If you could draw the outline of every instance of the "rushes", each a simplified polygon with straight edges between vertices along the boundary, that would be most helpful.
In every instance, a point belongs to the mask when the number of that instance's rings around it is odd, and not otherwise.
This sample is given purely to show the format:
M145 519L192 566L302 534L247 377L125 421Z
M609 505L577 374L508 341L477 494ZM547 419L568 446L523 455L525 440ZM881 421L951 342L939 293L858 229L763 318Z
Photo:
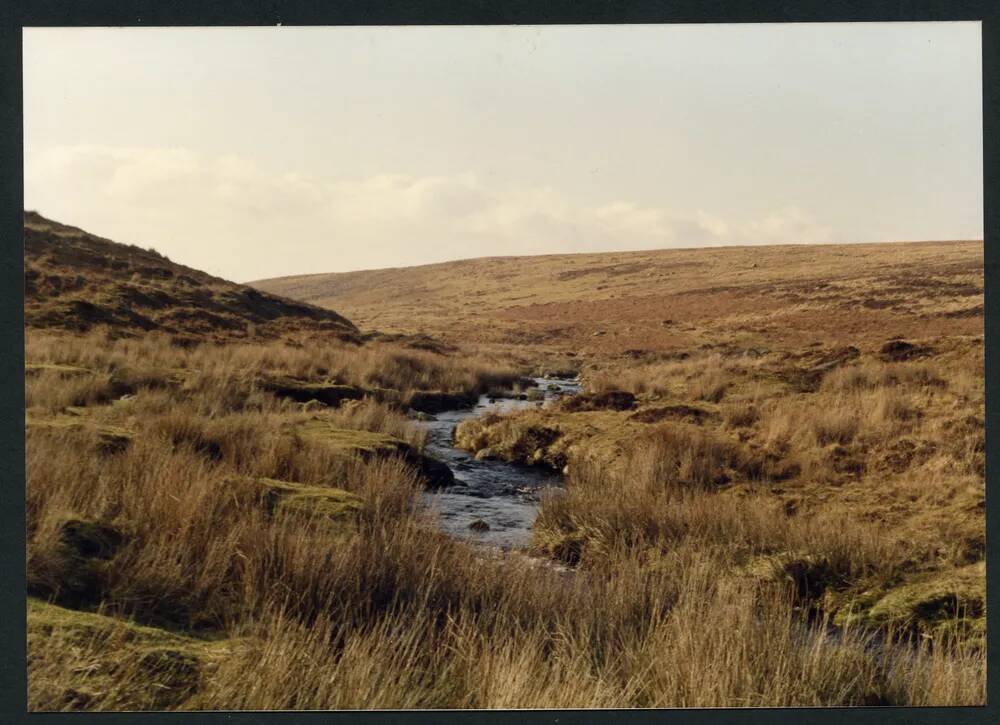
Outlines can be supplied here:
M856 411L850 407L839 407L816 411L812 419L812 428L817 444L823 446L833 443L849 443L857 435L860 425Z
M943 529L919 537L859 518L851 507L793 511L772 493L774 456L804 455L816 446L881 445L901 432L948 436L962 446L960 459L943 445L935 452L938 477L922 479L918 493L948 506L954 466L961 470L961 486L974 486L984 453L975 420L933 429L913 413L934 385L925 370L908 383L834 381L816 393L825 404L773 397L726 375L757 374L756 362L704 375L686 362L662 364L682 376L683 386L665 375L650 381L645 394L694 395L726 382L725 395L699 403L716 418L642 426L636 451L614 467L597 457L572 457L567 489L545 493L531 544L536 552L573 566L566 572L514 555L496 559L436 532L422 507L419 476L396 457L345 457L292 430L315 414L255 387L262 372L353 384L474 389L508 373L485 357L478 363L398 348L303 350L290 344L172 347L153 338L109 341L30 335L29 360L85 370L42 370L29 380L29 418L69 424L28 427L27 570L32 595L109 615L103 625L48 624L34 612L29 627L29 701L32 709L246 709L745 706L982 703L985 690L985 648L950 640L873 649L866 633L848 628L835 638L802 615L810 605L851 585L886 582L914 562L980 557L976 538L942 555ZM358 509L348 518L306 515L269 506L261 477L345 491ZM339 428L387 433L419 447L423 439L400 411L366 398L322 414ZM122 538L109 559L85 560L68 548L63 531L69 519L111 526ZM128 618L157 627L152 649L177 653L150 659ZM113 451L99 449L99 427L129 432L128 447ZM807 576L761 577L788 559ZM114 394L127 385L134 399Z
M403 397L415 390L436 390L467 393L481 392L494 387L510 387L519 377L516 371L486 352L474 352L464 357L449 357L428 351L412 350L393 343L372 343L360 347L343 343L301 345L288 340L268 343L220 345L208 342L184 349L172 345L169 336L153 333L137 338L116 339L103 329L73 338L52 333L33 332L27 339L26 356L31 363L43 366L62 366L62 370L44 369L28 380L29 405L53 409L67 405L100 402L142 389L180 388L199 405L202 414L209 415L243 406L252 409L267 405L268 397L252 395L254 381L266 375L282 375L298 379L391 389Z

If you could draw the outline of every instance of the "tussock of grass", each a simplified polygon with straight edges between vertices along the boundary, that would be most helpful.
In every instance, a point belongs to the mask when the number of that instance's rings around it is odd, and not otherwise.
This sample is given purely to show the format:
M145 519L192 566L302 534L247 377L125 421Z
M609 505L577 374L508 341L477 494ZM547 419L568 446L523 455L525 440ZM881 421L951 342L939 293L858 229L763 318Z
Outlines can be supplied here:
M661 363L632 410L541 410L485 418L467 430L474 447L492 446L516 459L570 467L567 489L546 494L534 529L533 550L572 567L558 570L517 557L493 558L436 532L419 504L424 481L414 457L424 441L395 403L370 395L316 411L275 395L260 383L269 377L399 392L401 402L416 391L475 392L511 374L487 358L446 358L432 351L402 351L388 343L303 350L291 343L176 346L156 336L118 340L31 333L27 355L39 369L28 377L27 520L29 587L36 598L29 623L31 709L751 706L981 703L985 692L985 650L977 633L984 616L975 589L982 578L982 420L975 362L958 353L951 368L933 360L869 365L866 357L824 372L813 392L795 392L772 375L771 360L715 357ZM101 431L127 431L128 445L110 454L97 449ZM822 619L855 612L834 637ZM863 366L862 383L832 377L852 365ZM725 393L714 402L702 393L724 383ZM716 372L706 373L706 360L724 361ZM946 575L961 569L961 588Z
M224 640L202 639L161 629L139 625L127 619L67 609L29 598L27 613L29 691L29 710L77 710L164 709L176 707L195 692L204 674L232 654L230 643Z

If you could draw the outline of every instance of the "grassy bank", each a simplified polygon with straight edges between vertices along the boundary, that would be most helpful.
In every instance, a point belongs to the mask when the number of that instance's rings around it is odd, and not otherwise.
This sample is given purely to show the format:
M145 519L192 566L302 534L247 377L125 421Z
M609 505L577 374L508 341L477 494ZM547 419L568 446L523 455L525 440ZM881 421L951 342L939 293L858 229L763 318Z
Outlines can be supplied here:
M681 360L596 366L584 373L589 392L552 407L466 421L456 431L458 444L483 456L562 469L568 473L567 490L545 500L534 534L535 551L576 565L601 566L608 552L623 548L654 560L673 557L681 544L722 553L718 570L789 580L799 589L805 606L825 612L839 624L849 621L871 627L909 629L925 637L957 635L980 640L985 629L984 524L984 469L982 347L975 338L955 338L936 346L895 341L871 350L814 348L794 356L703 353Z
M341 276L337 288L352 319L385 319L389 333L364 332L336 312L266 294L173 263L152 250L120 245L29 213L26 217L28 702L31 710L617 707L980 704L985 699L984 474L981 242L688 251L475 261ZM471 403L479 393L520 387L522 373L582 374L587 392L552 408L468 421L458 429L458 443L487 456L567 470L567 488L544 497L529 556L492 554L444 536L420 505L424 489L447 485L451 473L427 457L415 418Z
M819 529L760 496L730 497L670 483L654 465L657 448L611 487L603 472L575 467L567 496L545 502L538 528L539 547L576 564L569 574L516 558L492 559L437 533L414 504L425 481L395 446L372 445L390 438L418 451L422 442L398 407L370 396L331 408L282 397L256 383L273 376L375 389L393 384L403 397L420 386L456 390L496 383L504 371L468 358L347 346L305 349L284 345L175 347L152 338L113 340L33 333L29 335L28 420L29 699L33 709L699 706L703 705L958 704L983 700L984 650L966 638L941 636L873 651L868 630L851 626L834 637L807 616L796 577L752 575L766 557L790 551L827 563L831 577L884 577L905 565L891 541L871 530L830 518ZM358 434L332 442L305 432L319 420L325 427Z

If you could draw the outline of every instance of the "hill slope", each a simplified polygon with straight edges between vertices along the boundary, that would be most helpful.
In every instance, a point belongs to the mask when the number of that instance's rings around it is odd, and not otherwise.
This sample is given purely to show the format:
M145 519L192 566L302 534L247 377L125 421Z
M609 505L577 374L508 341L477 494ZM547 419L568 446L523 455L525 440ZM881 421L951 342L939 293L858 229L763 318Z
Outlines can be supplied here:
M287 277L251 282L256 288L343 311L360 325L395 331L423 331L454 340L544 345L565 350L619 353L630 350L664 350L712 345L753 345L765 339L769 347L796 347L814 342L867 345L897 335L982 334L983 245L981 241L938 242L744 247L476 259L407 268Z
M234 339L248 337L274 337L290 331L325 333L346 339L357 339L357 327L336 312L265 293L174 263L152 250L120 244L47 219L34 212L25 212L25 322L28 327L84 331L98 325L107 325L120 334L156 330L177 335L195 335L202 339Z

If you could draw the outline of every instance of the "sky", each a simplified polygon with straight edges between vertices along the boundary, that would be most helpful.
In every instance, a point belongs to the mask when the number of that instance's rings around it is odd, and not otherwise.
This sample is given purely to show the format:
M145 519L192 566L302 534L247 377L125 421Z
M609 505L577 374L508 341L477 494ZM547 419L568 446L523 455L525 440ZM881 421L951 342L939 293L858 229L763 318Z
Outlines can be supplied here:
M429 27L197 28L29 28L24 31L25 208L120 242L155 248L177 261L239 282L286 275L404 266L483 256L651 249L739 244L812 243L983 238L980 24L948 23Z

